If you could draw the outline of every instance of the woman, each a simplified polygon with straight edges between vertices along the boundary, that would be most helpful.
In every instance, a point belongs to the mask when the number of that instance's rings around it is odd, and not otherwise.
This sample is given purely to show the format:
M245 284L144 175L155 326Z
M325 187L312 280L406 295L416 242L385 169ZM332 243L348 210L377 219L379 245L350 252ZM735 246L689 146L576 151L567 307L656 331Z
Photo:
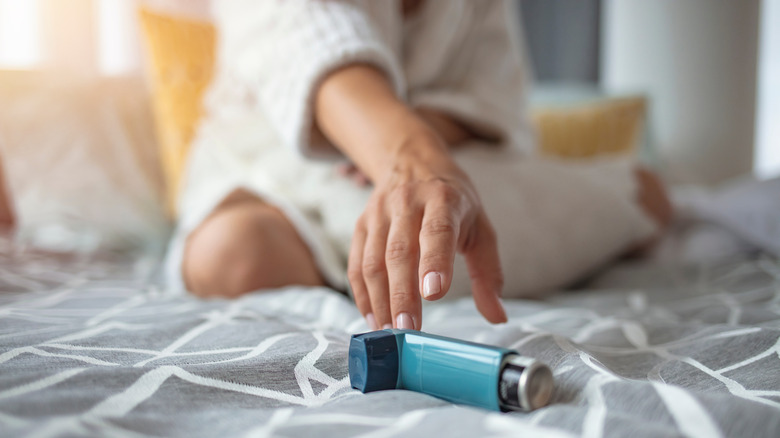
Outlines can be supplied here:
M220 38L218 72L206 103L208 113L195 142L180 206L180 223L169 254L169 273L175 285L202 296L234 296L254 290L294 284L346 288L345 269L356 304L370 327L422 328L421 299L436 300L453 290L472 294L478 309L490 323L507 321L500 299L504 288L514 296L538 293L566 284L655 234L665 215L664 208L645 208L635 201L637 193L665 207L662 190L650 173L633 171L627 162L572 166L531 159L533 140L524 104L525 74L516 32L506 22L514 17L505 1L430 0L424 1L318 0L230 0L215 2ZM350 180L333 171L338 165L324 157L353 163ZM362 187L365 179L374 187Z

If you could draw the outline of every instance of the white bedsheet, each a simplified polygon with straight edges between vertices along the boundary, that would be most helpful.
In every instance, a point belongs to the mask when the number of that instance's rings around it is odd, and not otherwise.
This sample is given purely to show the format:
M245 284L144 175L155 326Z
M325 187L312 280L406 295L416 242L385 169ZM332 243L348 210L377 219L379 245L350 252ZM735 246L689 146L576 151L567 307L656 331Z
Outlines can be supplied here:
M349 335L367 329L355 308L344 296L327 289L292 288L264 294L250 294L231 302L165 294L148 274L157 260L119 257L52 256L18 248L0 240L0 436L362 436L633 436L729 436L778 437L780 428L780 261L768 256L684 268L626 264L603 275L589 289L562 294L544 301L507 300L509 324L488 326L467 299L427 306L424 317L426 331L514 348L547 362L555 372L556 386L551 405L533 412L503 414L454 405L426 395L400 390L362 394L349 388L346 357Z

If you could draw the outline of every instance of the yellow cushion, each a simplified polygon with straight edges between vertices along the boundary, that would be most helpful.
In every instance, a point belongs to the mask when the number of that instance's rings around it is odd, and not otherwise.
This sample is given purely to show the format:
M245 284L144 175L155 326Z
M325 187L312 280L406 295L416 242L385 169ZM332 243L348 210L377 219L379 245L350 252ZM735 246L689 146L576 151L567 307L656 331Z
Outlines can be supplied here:
M167 208L170 214L175 216L175 205L190 145L202 114L202 96L213 76L216 39L216 28L207 22L173 16L141 8L140 19L147 48L157 132L161 159L166 185Z
M643 132L646 109L646 101L642 96L622 98L602 99L577 105L536 108L533 112L534 124L537 130L540 151L544 154L567 158L581 158L609 154L634 154L637 148Z

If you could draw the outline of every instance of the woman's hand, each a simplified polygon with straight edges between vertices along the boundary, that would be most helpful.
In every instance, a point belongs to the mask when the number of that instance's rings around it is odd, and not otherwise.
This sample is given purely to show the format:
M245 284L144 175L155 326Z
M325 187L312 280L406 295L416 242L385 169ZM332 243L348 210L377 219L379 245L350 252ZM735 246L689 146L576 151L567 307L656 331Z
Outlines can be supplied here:
M448 130L446 120L428 120L399 100L384 73L369 65L353 64L334 71L323 79L316 93L315 108L316 129L338 147L375 186L365 211L357 222L350 253L348 273L357 306L373 329L388 326L421 329L421 296L432 301L445 295L450 287L456 250L464 253L468 267L474 299L478 309L488 320L495 323L507 320L501 301L502 276L495 235L472 184L451 158L439 131ZM460 137L468 135L452 131Z
M453 148L470 139L473 138L473 134L456 121L446 114L435 109L422 107L414 110L421 120L425 122L446 143L449 148ZM368 176L359 169L355 164L349 162L337 164L337 170L340 175L352 181L359 187L367 187L372 184Z
M385 178L377 183L365 211L356 224L350 253L348 274L357 306L372 329L392 327L414 329L421 329L421 296L429 301L444 297L450 287L456 250L464 254L472 282L472 291L477 308L491 323L506 322L506 315L500 301L502 278L495 233L483 210L476 192L468 178L449 157L443 144L433 135L421 142L441 143L433 147L445 149L444 153L426 158L414 153L415 149L427 149L430 145L408 144L410 151L402 153Z

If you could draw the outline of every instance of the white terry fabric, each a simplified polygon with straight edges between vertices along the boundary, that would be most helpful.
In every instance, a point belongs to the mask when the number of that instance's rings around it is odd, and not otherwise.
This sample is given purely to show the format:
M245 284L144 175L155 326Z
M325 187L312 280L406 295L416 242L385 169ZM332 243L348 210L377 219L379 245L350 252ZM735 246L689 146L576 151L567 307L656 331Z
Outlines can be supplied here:
M259 2L252 0L226 0L214 3L216 20L220 32L217 76L206 103L207 111L213 116L234 114L252 108L262 113L285 145L296 148L309 157L333 155L335 148L315 143L310 139L313 92L319 81L333 69L355 62L368 63L380 68L392 82L399 97L407 99L411 104L444 109L468 123L506 138L508 144L528 150L533 146L524 104L525 73L522 67L516 34L506 23L515 18L502 0L477 1L427 0L414 19L404 22L400 13L400 2L360 0L278 0Z
M508 295L527 295L565 284L607 260L629 244L652 233L653 225L633 203L634 184L629 163L579 166L527 159L534 143L524 104L525 77L515 30L509 25L508 3L502 1L428 0L412 20L402 20L398 1L279 0L275 1L228 0L214 3L220 34L218 71L207 100L208 113L194 144L179 208L180 224L169 249L168 273L174 289L183 289L180 270L185 239L230 192L241 187L278 206L290 218L313 254L326 280L335 288L346 288L346 259L354 225L371 192L335 174L332 163L309 158L336 155L332 146L312 143L310 138L312 94L319 80L332 69L352 62L368 62L383 70L392 81L399 96L411 104L440 108L476 129L502 138L501 146L476 143L455 153L458 161L474 181L498 233ZM453 296L470 291L462 262L457 262Z

